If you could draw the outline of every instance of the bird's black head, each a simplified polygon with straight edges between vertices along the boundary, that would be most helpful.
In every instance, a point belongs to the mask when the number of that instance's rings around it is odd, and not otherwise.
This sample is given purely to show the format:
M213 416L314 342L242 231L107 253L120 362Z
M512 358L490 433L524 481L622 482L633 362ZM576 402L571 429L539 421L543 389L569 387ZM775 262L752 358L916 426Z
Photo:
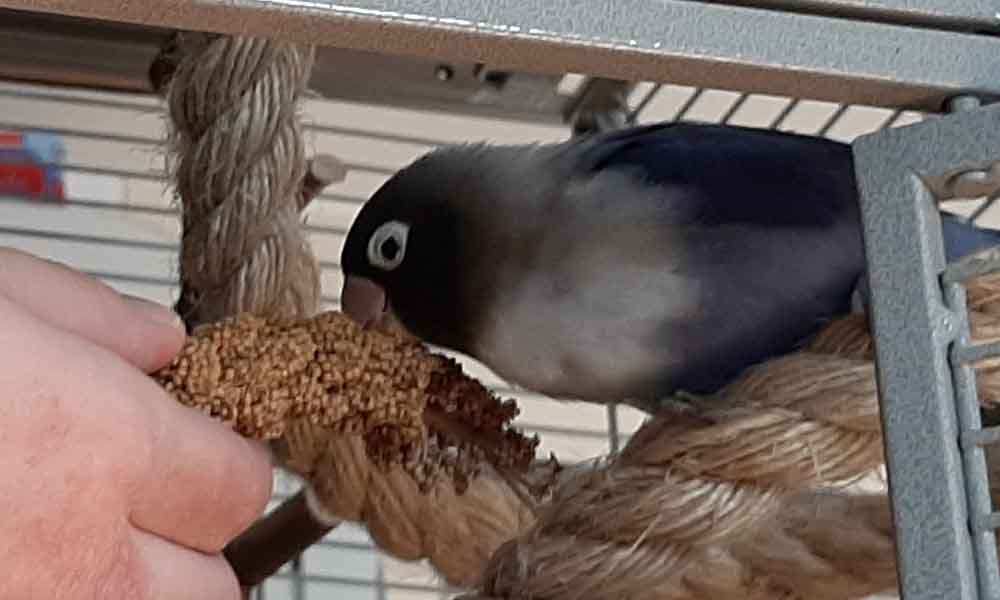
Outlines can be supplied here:
M453 162L447 152L437 151L420 159L397 173L382 185L360 210L349 230L341 253L341 263L345 280L341 298L344 313L365 326L372 324L392 315L412 334L427 342L462 351L466 345L467 301L462 293L463 241L466 237L461 198L472 191L461 187L468 178L448 168Z

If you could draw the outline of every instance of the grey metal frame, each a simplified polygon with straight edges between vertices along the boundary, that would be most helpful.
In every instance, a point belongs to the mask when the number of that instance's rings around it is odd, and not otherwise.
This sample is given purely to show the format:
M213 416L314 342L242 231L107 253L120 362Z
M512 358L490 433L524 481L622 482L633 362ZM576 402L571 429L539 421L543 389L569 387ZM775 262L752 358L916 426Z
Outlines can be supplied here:
M1000 351L1000 347L971 344L963 283L971 274L1000 270L1000 261L979 259L950 266L945 264L936 202L955 196L955 184L964 173L981 172L1000 160L1000 107L999 103L863 136L853 143L861 193L871 306L889 482L896 530L901 592L907 600L953 599L966 600L1000 597L1000 578L994 529L999 522L993 514L983 444L996 438L996 431L982 430L974 373L969 362Z
M911 26L917 25L938 28L968 31L1000 31L1000 18L997 13L997 4L991 0L713 0L718 4L759 7L794 12L818 14L862 20L899 23Z
M458 73L464 93L424 91L422 80L394 88L373 86L355 98L372 101L389 89L399 89L403 104L419 102L438 109L478 106L484 112L524 117L541 114L552 123L579 113L577 104L550 93L557 76L571 70L621 81L667 81L678 84L866 105L938 111L956 94L976 94L989 100L1000 96L1000 8L992 0L577 0L269 0L173 0L159 3L112 0L0 0L0 8L103 19L105 29L123 34L105 53L125 48L134 53L109 68L105 60L92 60L82 82L105 81L141 89L136 73L156 51L144 36L176 28L277 37L358 52L382 52L421 61L440 60L539 74L519 85L487 91L470 81L481 71ZM1000 523L990 499L983 445L1000 440L1000 428L982 428L971 361L1000 352L999 345L977 345L971 342L963 283L969 275L1000 267L1000 256L990 256L948 267L944 262L935 202L959 193L988 192L989 176L960 174L985 171L1000 158L1000 105L990 105L864 136L854 142L862 205L881 404L902 591L905 600L1000 598L1000 575L994 530ZM27 60L0 61L0 71L26 70ZM594 96L592 85L578 99L599 106L610 98ZM612 449L618 444L614 407L608 411ZM60 39L72 45L79 33L68 26ZM338 96L336 72L329 79L330 96ZM524 102L515 97L526 89L538 94ZM631 123L642 108L642 102L625 117ZM838 112L818 135L834 124ZM733 115L739 100L721 121Z
M847 103L938 110L945 98L962 92L1000 97L1000 40L996 15L988 1L926 0L905 3L900 0L815 0L803 4L741 1L740 6L693 0L473 0L176 0L154 4L108 0L0 0L0 7L93 18L114 22L275 37L347 49L443 60L482 62L494 68L553 74L575 72L612 79L665 81L691 86L803 97Z

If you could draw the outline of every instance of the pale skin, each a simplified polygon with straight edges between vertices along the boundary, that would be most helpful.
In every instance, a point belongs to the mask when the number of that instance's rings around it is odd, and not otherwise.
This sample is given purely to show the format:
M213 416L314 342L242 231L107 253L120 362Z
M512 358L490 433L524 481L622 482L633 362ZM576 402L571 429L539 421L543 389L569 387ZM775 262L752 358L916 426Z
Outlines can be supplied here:
M175 402L147 374L170 362L183 344L184 330L170 309L121 296L106 285L66 267L13 250L0 248L0 565L0 597L27 600L237 600L242 597L235 575L220 554L223 547L261 515L270 496L272 482L271 459L262 444L244 439L217 422Z

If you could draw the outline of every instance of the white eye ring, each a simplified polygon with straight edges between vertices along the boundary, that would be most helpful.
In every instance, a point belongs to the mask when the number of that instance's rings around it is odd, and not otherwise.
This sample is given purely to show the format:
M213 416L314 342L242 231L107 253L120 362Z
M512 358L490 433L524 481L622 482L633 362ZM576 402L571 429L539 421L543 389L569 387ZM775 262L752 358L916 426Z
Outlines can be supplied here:
M371 264L388 272L398 267L404 260L408 237L409 225L398 221L388 221L377 228L369 240L367 248L367 257ZM393 256L387 256L383 254L383 245L390 240L394 242L397 248Z

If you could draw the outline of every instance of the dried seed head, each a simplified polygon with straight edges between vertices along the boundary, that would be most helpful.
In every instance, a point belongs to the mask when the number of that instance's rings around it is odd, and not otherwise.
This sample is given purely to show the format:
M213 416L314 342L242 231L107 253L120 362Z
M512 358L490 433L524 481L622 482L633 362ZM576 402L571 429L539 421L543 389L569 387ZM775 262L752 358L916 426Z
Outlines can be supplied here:
M372 462L384 467L401 464L425 490L440 477L450 478L461 492L485 462L505 472L525 473L533 460L538 442L510 428L519 411L513 400L501 401L477 381L464 374L456 360L432 353L414 340L392 332L364 331L342 313L326 312L305 320L268 320L245 314L196 328L172 363L153 376L178 401L225 423L242 435L261 440L280 439L294 422L303 420L331 431L361 435Z

